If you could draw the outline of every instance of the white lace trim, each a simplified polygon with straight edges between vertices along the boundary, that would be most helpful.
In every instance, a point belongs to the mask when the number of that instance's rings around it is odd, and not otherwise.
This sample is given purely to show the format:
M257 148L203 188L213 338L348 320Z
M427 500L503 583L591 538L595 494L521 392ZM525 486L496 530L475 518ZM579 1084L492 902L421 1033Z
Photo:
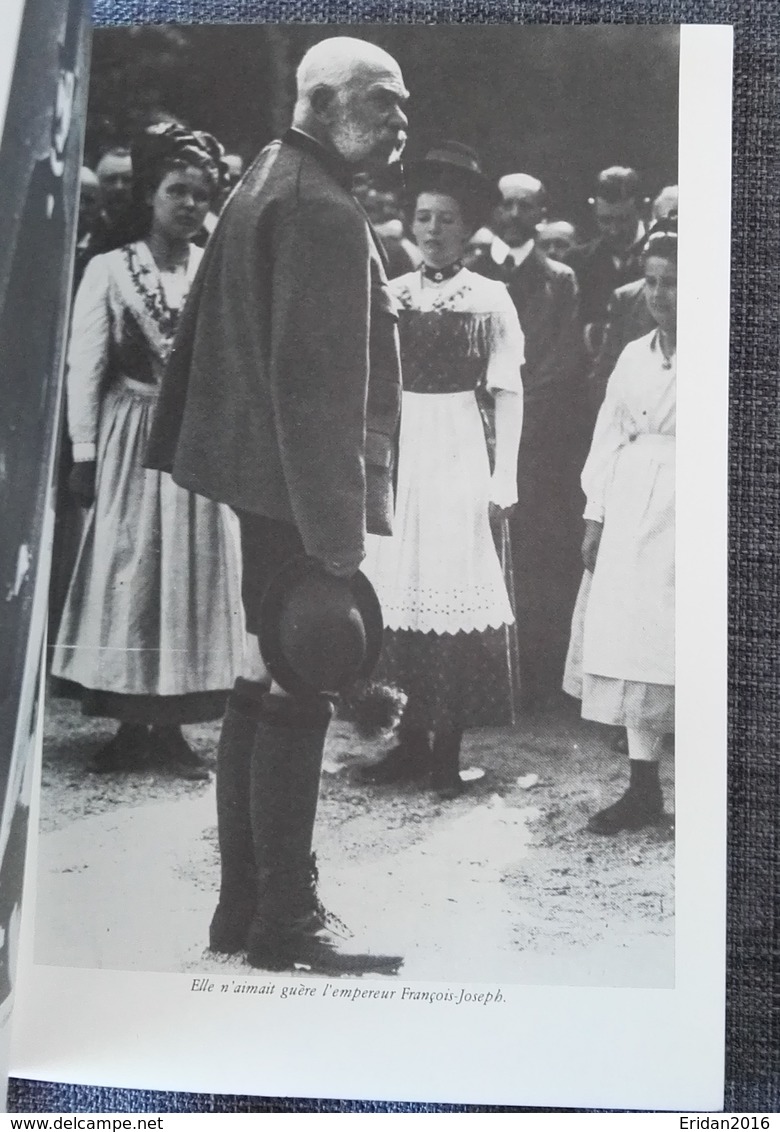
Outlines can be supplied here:
M446 634L497 629L515 623L507 595L490 586L474 586L466 590L437 591L433 590L406 590L391 596L379 593L386 629Z

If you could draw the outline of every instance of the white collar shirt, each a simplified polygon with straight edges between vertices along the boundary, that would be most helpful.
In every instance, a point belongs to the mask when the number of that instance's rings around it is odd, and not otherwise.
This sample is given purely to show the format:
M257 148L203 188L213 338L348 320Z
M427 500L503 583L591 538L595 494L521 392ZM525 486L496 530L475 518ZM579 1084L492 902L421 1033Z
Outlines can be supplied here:
M536 243L532 237L519 247L511 248L500 237L496 236L491 244L491 257L496 265L503 266L511 255L515 267L521 266L532 252Z

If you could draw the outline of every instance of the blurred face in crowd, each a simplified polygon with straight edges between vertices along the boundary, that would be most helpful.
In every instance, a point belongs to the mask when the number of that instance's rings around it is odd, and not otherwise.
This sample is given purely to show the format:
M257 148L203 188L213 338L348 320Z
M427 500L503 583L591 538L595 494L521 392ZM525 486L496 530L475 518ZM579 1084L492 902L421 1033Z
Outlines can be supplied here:
M535 238L537 225L542 221L544 214L542 189L538 182L529 177L524 182L512 187L511 191L502 190L503 201L496 210L495 225L498 235L511 247L520 247L529 240Z
M413 234L427 267L444 269L463 257L470 233L459 203L453 197L437 192L424 192L417 197L412 228Z
M153 212L152 229L169 240L189 240L200 231L213 198L213 183L205 171L193 166L186 166L167 173L149 199Z
M224 156L223 161L226 171L223 184L214 203L216 208L221 210L230 194L235 186L241 178L243 174L244 165L243 160L239 155L228 154Z
M98 219L100 208L100 187L96 176L90 169L84 168L81 173L78 222L78 239L82 238L93 229Z
M547 258L557 261L563 261L570 250L576 245L576 233L573 225L565 221L544 222L537 231L537 243Z
M636 198L612 203L596 197L594 204L594 211L597 226L606 246L615 254L625 253L636 242L639 219L639 203Z
M381 169L399 158L405 145L408 122L404 109L409 97L399 67L365 63L355 69L349 79L342 85L329 93L329 101L321 116L327 126L332 144L344 159L356 168L369 171Z
M677 265L674 259L658 255L648 255L645 260L645 292L648 309L658 325L665 333L675 334L677 317Z
M223 159L227 169L229 183L232 188L238 182L243 174L244 164L242 157L236 154L226 154Z
M110 218L116 218L131 204L132 166L130 153L110 152L104 155L99 162L96 171L101 193L101 204Z
M464 265L469 268L474 267L485 255L489 254L494 237L493 231L486 227L480 227L469 239L464 253L463 260Z
M373 224L380 225L400 218L400 210L396 195L391 191L384 191L373 188L369 188L365 196L364 206L369 217Z

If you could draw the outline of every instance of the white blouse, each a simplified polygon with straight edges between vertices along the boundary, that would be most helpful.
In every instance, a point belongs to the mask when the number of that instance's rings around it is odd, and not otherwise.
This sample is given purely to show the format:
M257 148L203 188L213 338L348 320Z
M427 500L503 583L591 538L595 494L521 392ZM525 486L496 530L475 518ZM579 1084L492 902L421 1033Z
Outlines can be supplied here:
M157 381L160 377L173 341L176 317L183 305L202 256L202 249L192 244L186 268L173 272L160 272L146 243L141 241L96 257L89 261L75 299L68 357L68 425L75 461L95 460L101 405L106 387L121 374L108 371L123 363L117 359L133 356L144 358ZM133 377L129 364L124 364L126 376Z
M658 329L641 338L628 344L621 354L607 386L605 398L597 419L590 451L582 473L581 482L587 501L583 518L603 522L607 489L611 481L615 458L620 450L640 436L653 434L674 437L676 429L676 356L666 361L658 341Z
M490 347L487 360L486 388L490 393L500 390L523 394L521 367L525 359L525 341L515 306L505 285L463 268L454 276L440 284L426 279L421 270L408 273L390 282L390 287L400 307L421 312L450 311L475 315L475 323L488 327Z

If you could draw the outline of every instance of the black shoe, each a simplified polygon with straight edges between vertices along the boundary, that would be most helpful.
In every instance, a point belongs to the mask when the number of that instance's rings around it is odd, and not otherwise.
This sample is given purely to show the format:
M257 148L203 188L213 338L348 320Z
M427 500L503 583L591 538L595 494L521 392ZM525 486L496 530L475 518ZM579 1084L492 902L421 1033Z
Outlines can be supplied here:
M249 933L247 944L247 961L251 966L273 971L301 968L320 974L391 974L397 972L403 962L403 957L372 953L349 942L351 934L343 922L324 908L317 894L318 875L313 854L307 863L293 872L286 870L266 870L260 882L261 894Z
M148 769L150 752L148 731L144 726L131 724L122 724L117 732L98 752L87 768L92 774L103 774Z
M486 773L483 768L471 767L463 771L457 771L455 775L451 772L442 776L432 773L430 781L430 788L443 801L452 800L459 796L474 783L483 779Z
M635 831L662 822L666 817L660 792L650 791L642 792L631 786L617 802L593 815L588 822L586 827L590 832L610 836L624 830Z
M458 775L458 778L443 782L435 778L431 779L431 789L441 801L448 801L453 800L458 797L463 793L465 786Z
M431 752L427 737L422 742L402 741L375 763L360 768L357 773L361 781L373 784L386 784L415 781L425 777L430 771Z
M276 971L303 968L313 973L330 975L395 974L403 964L403 957L373 953L360 947L341 937L340 932L323 923L320 915L312 913L308 916L260 931L255 931L251 936L247 951L247 961L251 966L271 971Z
M210 771L205 761L191 748L178 728L152 728L150 742L158 763L181 778L192 781L209 781Z
M435 734L432 749L432 768L430 778L430 789L443 800L451 800L458 796L466 787L460 771L460 751L462 739L462 729L441 729Z

